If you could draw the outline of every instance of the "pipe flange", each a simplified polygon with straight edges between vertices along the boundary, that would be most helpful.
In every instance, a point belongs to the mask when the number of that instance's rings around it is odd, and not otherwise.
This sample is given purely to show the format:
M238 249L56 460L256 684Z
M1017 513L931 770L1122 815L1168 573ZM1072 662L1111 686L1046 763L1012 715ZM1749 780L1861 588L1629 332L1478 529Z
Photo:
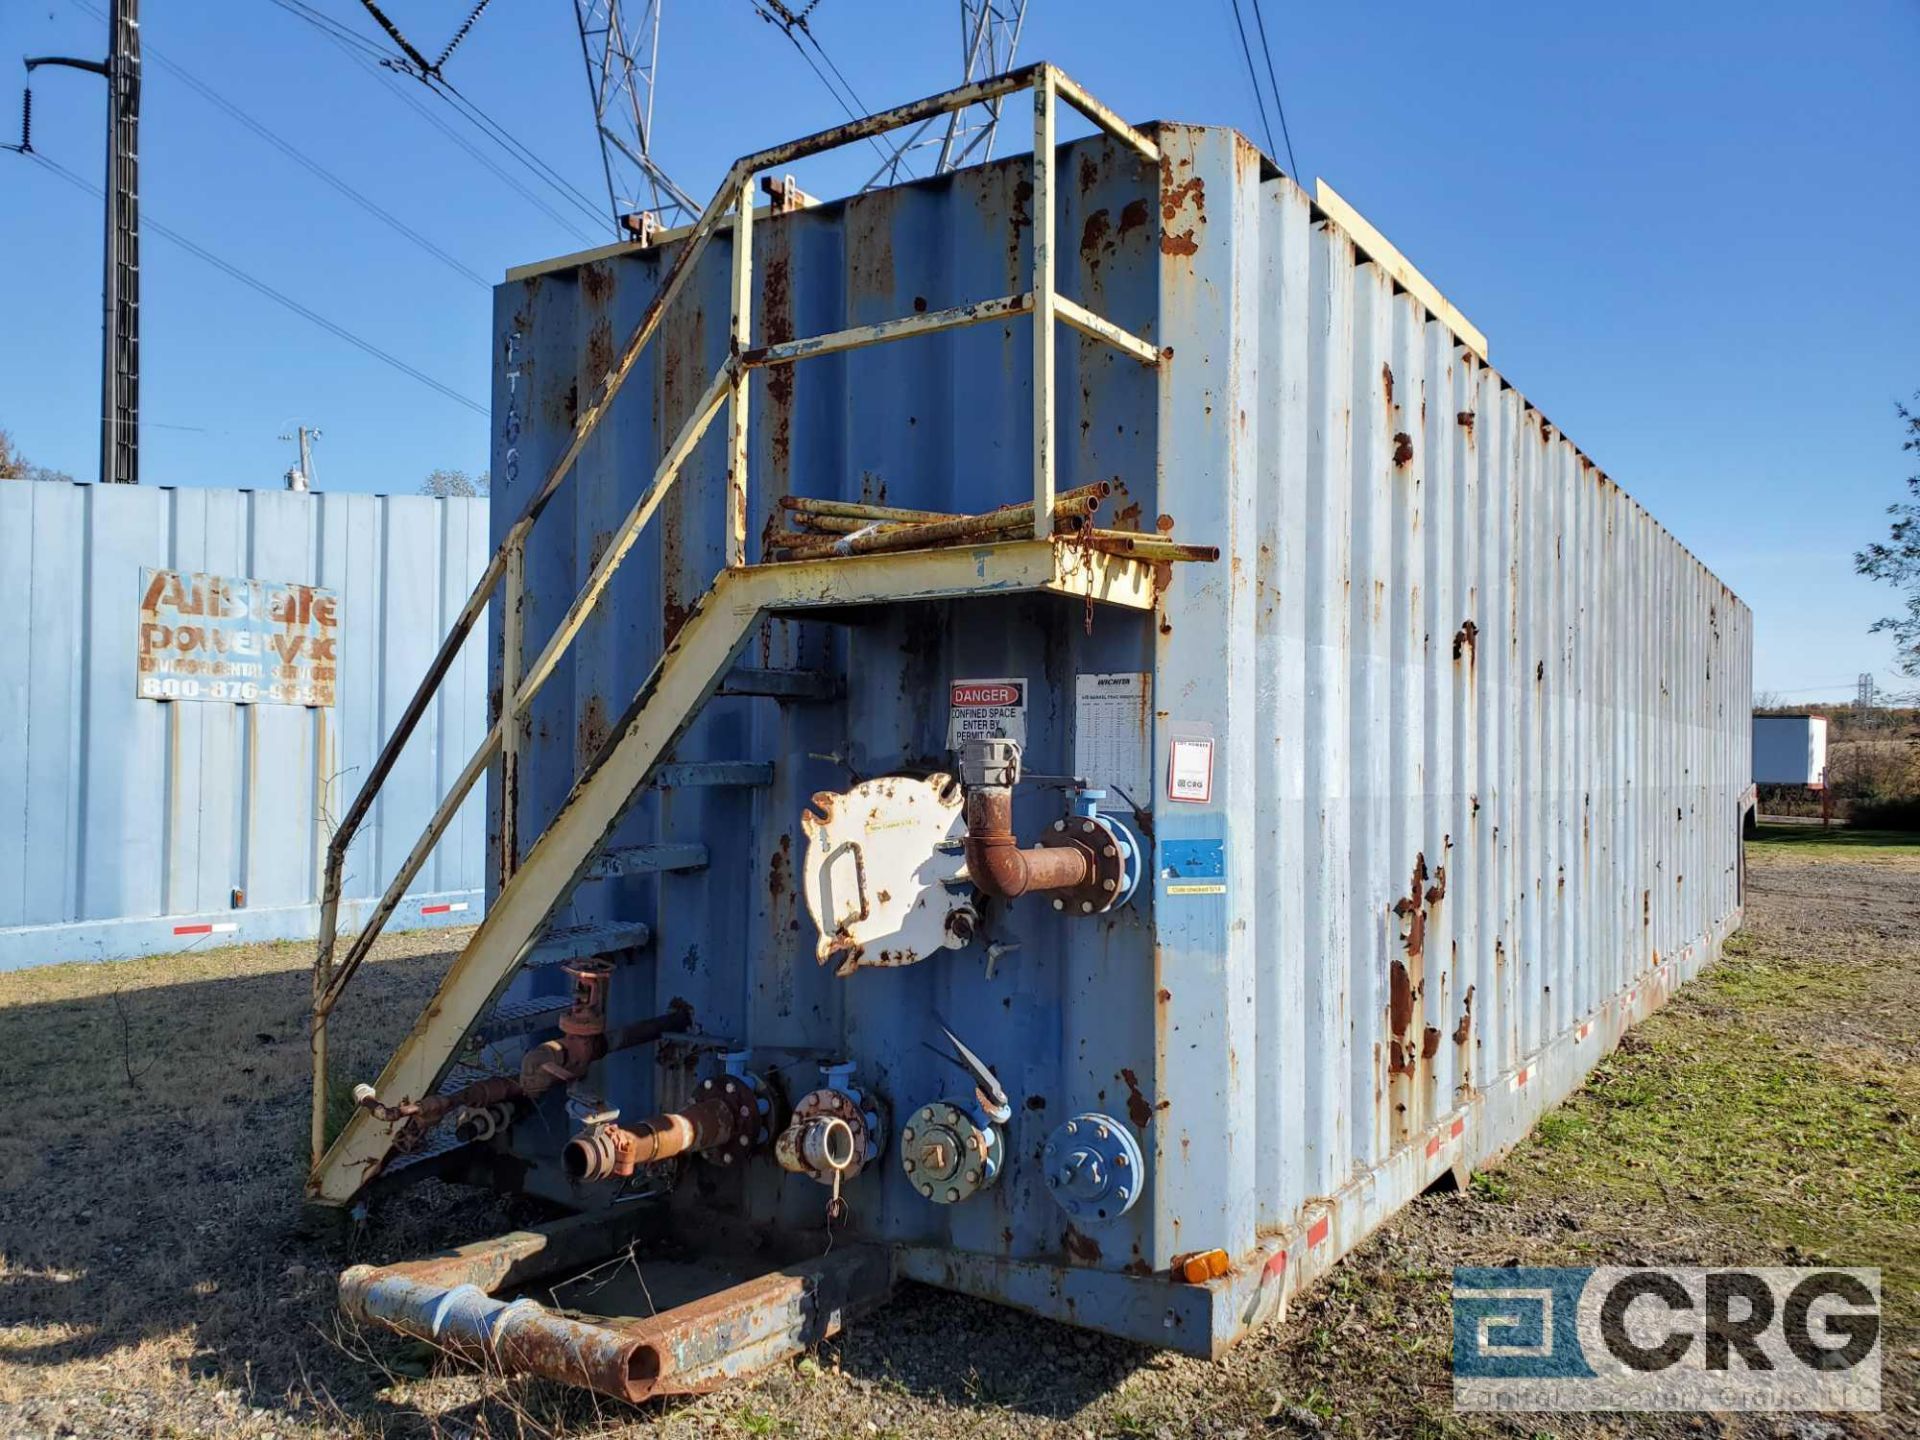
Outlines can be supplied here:
M1053 908L1069 915L1090 915L1114 908L1133 893L1128 871L1130 854L1135 848L1103 817L1070 815L1055 821L1036 841L1038 847L1075 849L1087 856L1091 877L1085 884L1052 895Z
M967 1199L992 1185L998 1179L1005 1150L998 1126L975 1119L964 1108L946 1100L926 1104L916 1110L901 1132L902 1164L911 1184L923 1197L939 1204L954 1204Z
M794 1106L791 1119L775 1141L775 1156L782 1167L794 1173L805 1174L822 1185L833 1183L832 1168L810 1160L806 1138L826 1122L842 1121L851 1133L851 1160L839 1168L843 1181L855 1179L865 1165L879 1156L884 1139L884 1123L875 1101L835 1088L820 1088L803 1096Z
M1143 1150L1129 1129L1111 1116L1093 1112L1078 1114L1054 1129L1043 1150L1042 1166L1045 1183L1056 1202L1079 1222L1109 1220L1125 1213L1138 1201L1146 1182Z
M694 1101L724 1100L733 1111L735 1128L732 1137L722 1144L700 1151L701 1158L725 1169L743 1163L769 1142L773 1132L774 1097L763 1081L755 1075L721 1074L703 1080L694 1088Z

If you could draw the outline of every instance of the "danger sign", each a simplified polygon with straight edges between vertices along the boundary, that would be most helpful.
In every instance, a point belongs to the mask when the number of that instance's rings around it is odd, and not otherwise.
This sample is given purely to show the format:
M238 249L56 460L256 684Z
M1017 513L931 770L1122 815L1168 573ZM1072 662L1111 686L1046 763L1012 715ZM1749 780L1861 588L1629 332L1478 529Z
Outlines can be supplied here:
M1027 681L1019 678L954 679L950 688L949 748L957 749L968 741L991 739L1010 739L1024 747L1026 740Z

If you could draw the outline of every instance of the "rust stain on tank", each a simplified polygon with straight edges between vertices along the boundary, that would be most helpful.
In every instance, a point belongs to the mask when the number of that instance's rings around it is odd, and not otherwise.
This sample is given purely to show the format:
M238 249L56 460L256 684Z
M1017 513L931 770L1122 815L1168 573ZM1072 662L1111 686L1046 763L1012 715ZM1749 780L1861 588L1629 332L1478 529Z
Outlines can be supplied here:
M1465 657L1471 667L1475 662L1478 628L1475 622L1470 618L1462 623L1453 640L1452 652L1455 662Z
M1429 1026L1424 1029L1421 1054L1424 1059L1431 1059L1437 1053L1441 1039L1441 1032L1435 1027Z
M1102 208L1091 213L1085 221L1080 246L1081 256L1090 268L1097 271L1103 254L1112 252L1115 247L1110 237L1112 229L1109 210Z
M1474 430L1476 418L1475 412L1471 410L1460 410L1455 417L1458 425L1468 431L1470 436Z
M1153 1108L1140 1089L1135 1072L1129 1068L1123 1068L1119 1075L1130 1091L1127 1105L1129 1116L1136 1128L1144 1129L1150 1124L1153 1114Z
M578 730L579 752L584 759L590 759L598 754L605 743L609 732L609 726L604 700L597 694L589 697L585 705Z
M770 415L768 426L768 449L771 477L769 503L790 492L790 454L796 367L789 365L768 366L765 372ZM770 255L763 267L762 324L766 344L781 344L796 338L790 283L790 261L785 253ZM773 508L769 519L778 519L777 505Z
M1097 1265L1102 1257L1101 1247L1093 1238L1083 1234L1070 1225L1066 1228L1063 1240L1063 1246L1067 1257L1079 1265Z
M1161 163L1161 208L1162 222L1161 250L1166 256L1189 257L1198 252L1197 230L1206 223L1204 180L1197 175L1180 182L1174 181L1174 161L1164 154ZM1193 223L1181 231L1174 228L1181 219L1183 212L1190 212ZM1182 166L1190 165L1190 161L1180 161Z
M588 303L596 309L604 307L611 298L614 287L614 279L610 267L599 263L591 263L582 267L579 273L581 289Z
M1390 363L1383 363L1381 369L1383 395L1386 406L1391 409L1394 404L1395 386L1394 376Z
M1405 468L1412 462L1414 451L1411 437L1406 431L1395 432L1394 439L1393 463L1396 468Z
M1135 199L1122 208L1117 234L1122 239L1131 232L1146 226L1149 216L1148 203L1143 199Z
M1412 1073L1412 1050L1405 1040L1412 1019L1414 990L1410 974L1405 963L1396 959L1390 969L1389 1015L1392 1039L1388 1047L1388 1070L1394 1075L1408 1075Z
M1467 1043L1471 1033L1473 1005L1475 990L1475 986L1469 985L1463 999L1463 1009L1461 1017L1452 1035L1455 1045L1463 1045Z
M608 316L601 315L589 330L585 360L586 377L592 385L598 386L604 377L614 368L615 360L611 322Z

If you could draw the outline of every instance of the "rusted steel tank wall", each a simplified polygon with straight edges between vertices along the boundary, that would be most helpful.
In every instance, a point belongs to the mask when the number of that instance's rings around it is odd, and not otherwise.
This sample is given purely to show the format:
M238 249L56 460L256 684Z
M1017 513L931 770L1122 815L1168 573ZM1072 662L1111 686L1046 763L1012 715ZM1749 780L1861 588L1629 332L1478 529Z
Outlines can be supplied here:
M0 484L0 606L12 635L0 652L0 970L67 960L115 958L246 940L308 937L315 932L319 876L332 817L343 811L486 560L486 500L18 482ZM142 567L325 586L341 597L336 704L332 707L149 700L135 695ZM389 879L487 724L484 641L474 641L400 765L348 861L346 928ZM483 810L477 798L458 818L395 923L440 924L477 919L482 897ZM464 907L421 916L421 905Z
M619 826L613 844L706 844L707 869L581 885L563 922L646 921L654 948L614 981L615 1024L687 999L702 1028L802 1091L819 1056L850 1058L900 1116L961 1086L925 1045L936 1010L994 1066L1014 1098L1007 1173L993 1190L953 1207L926 1204L889 1158L850 1187L853 1237L895 1242L905 1274L1143 1339L1207 1351L1228 1343L1430 1182L1507 1147L1633 1023L1707 959L1739 918L1738 809L1748 781L1749 611L1658 524L1230 131L1162 125L1159 172L1096 137L1060 149L1061 291L1169 350L1158 374L1071 332L1060 336L1059 485L1118 481L1107 522L1223 547L1218 565L1175 567L1152 617L1037 598L985 597L824 623L769 620L742 664L821 671L846 683L844 701L717 698L686 735L677 760L772 762L770 786L655 790ZM1154 769L1139 819L1153 845L1222 843L1226 872L1215 890L1175 887L1157 862L1129 906L1084 922L1023 902L988 917L993 936L1017 944L987 973L978 947L842 979L820 966L795 881L803 807L857 778L947 767L945 690L956 677L1025 677L1032 685L1027 768L1058 775L1076 768L1076 679L1101 672L1151 676L1139 718ZM1031 338L1025 319L821 359L752 380L750 559L787 493L971 512L1030 495ZM1024 290L1030 253L1030 164L1024 157L756 223L756 341L786 340ZM715 427L535 708L525 734L519 832L536 836L722 561L722 441ZM653 294L672 252L661 248L530 268L496 292L495 535L567 443L580 405ZM726 351L728 257L723 235L538 530L528 553L527 655L537 653ZM1086 1109L1114 1115L1142 1140L1151 1179L1135 1209L1100 1226L1069 1225L1036 1174L1052 1127ZM819 1227L821 1189L758 1161L743 1174L681 1187L675 1202L791 1227ZM606 1097L632 1115L677 1104L714 1054L678 1044L608 1062ZM1217 768L1206 804L1169 799L1169 744L1180 736L1211 739ZM1231 1275L1197 1288L1164 1282L1174 1256L1217 1246L1233 1257ZM1014 827L1025 838L1059 814L1058 792L1021 787ZM529 1187L587 1206L531 1139Z

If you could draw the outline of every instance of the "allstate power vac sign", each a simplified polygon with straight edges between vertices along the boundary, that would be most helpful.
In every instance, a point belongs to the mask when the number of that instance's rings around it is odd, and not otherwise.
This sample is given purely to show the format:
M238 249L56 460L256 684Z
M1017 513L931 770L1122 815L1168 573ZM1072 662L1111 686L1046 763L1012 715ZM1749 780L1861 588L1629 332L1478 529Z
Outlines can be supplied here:
M334 705L341 606L336 593L314 586L143 567L138 632L138 695L143 699L326 706Z

